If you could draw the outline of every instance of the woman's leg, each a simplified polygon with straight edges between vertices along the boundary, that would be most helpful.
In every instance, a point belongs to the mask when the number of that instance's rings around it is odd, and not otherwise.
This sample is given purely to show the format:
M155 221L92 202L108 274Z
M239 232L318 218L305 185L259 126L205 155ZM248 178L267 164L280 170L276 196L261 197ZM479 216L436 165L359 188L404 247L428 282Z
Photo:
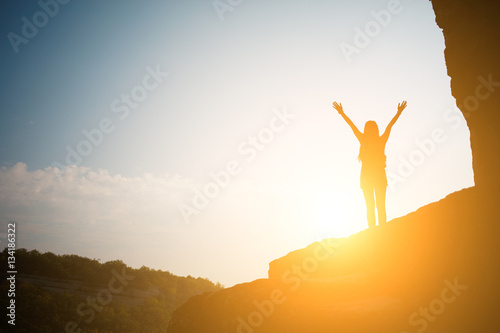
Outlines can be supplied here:
M368 226L373 228L376 224L375 217L375 206L374 195L374 191L373 187L366 187L362 188L365 199L367 210L367 214Z
M375 196L378 215L379 226L380 225L384 224L386 221L386 211L385 207L386 191L386 187L384 184L383 186L379 186L375 187Z

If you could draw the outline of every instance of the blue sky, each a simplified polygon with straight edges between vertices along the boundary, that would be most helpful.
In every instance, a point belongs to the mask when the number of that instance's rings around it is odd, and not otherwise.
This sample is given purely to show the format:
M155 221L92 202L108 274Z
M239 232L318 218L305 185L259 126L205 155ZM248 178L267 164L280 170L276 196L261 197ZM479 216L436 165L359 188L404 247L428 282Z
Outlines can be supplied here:
M4 1L0 6L2 43L0 77L1 123L0 169L1 221L16 220L20 226L19 246L58 253L75 253L104 260L120 259L136 268L145 265L183 275L203 276L229 285L265 276L268 262L319 238L348 235L365 228L363 199L359 184L358 144L347 126L330 106L334 99L343 103L346 112L359 127L372 118L383 128L395 114L398 102L408 100L408 107L394 128L387 147L388 173L394 176L387 197L388 218L398 217L473 183L468 131L451 95L443 54L444 42L429 1L244 1L219 14L211 1L73 1L58 5L58 12L38 28L38 32L15 50L8 36L10 32L22 36L25 16L32 24L35 16L43 20L43 8L33 1ZM192 204L196 191L212 181L210 174L221 172L234 159L242 170L187 224L178 207ZM239 148L251 146L249 137L259 137L277 115L287 113L294 116L248 161ZM347 58L341 45L355 46L359 29L367 34L365 44ZM65 162L69 150L79 151L88 151L75 167ZM84 133L97 130L102 132L90 143Z

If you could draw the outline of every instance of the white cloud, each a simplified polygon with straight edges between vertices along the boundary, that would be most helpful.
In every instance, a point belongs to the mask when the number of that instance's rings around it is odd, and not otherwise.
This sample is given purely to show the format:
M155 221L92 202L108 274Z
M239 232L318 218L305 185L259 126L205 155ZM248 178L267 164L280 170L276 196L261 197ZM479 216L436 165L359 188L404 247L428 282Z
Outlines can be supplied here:
M94 171L88 168L73 166L66 169L61 181L57 176L59 169L51 167L42 170L28 171L25 163L18 163L11 168L0 168L0 221L16 221L18 225L17 247L35 248L42 251L52 251L58 253L72 253L104 259L125 259L140 247L148 246L152 247L166 241L178 232L182 222L177 207L178 203L193 187L193 182L176 175L157 175L146 173L139 177L127 177L111 174L105 170Z
M0 169L0 208L4 219L21 219L31 221L48 221L63 223L72 223L76 221L94 224L100 221L110 221L117 222L126 220L130 223L143 222L145 218L167 218L187 190L193 187L192 182L177 175L173 176L167 174L157 175L146 173L139 177L130 178L119 175L112 175L105 170L94 171L88 168L75 166L66 168L61 181L57 178L58 168L49 167L43 170L27 171L27 165L20 162L10 168L4 167Z

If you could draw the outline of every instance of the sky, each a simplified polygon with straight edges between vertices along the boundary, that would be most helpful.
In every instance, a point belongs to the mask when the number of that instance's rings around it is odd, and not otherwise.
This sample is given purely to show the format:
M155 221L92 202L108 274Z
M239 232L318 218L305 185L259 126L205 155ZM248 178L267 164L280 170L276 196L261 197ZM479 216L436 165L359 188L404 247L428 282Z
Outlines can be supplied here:
M386 148L388 181L387 220L402 216L453 192L474 185L468 128L451 94L443 53L445 45L429 0L353 1L299 0L143 1L116 0L100 1L11 1L0 3L1 52L0 83L0 222L0 246L6 247L6 226L9 221L17 222L16 246L61 254L76 254L105 261L118 259L135 268L146 266L184 276L204 277L228 286L267 276L268 262L323 238L346 237L367 227L364 199L359 184L358 141L332 106L333 101L341 102L346 113L361 130L367 120L375 120L382 131L395 114L399 101L408 100L408 106L393 129Z

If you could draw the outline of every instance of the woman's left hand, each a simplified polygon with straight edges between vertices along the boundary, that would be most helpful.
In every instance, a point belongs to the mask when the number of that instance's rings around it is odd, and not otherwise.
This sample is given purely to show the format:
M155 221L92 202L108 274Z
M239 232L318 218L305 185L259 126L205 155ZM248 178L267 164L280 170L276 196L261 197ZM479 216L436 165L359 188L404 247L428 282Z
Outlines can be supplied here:
M398 104L398 113L402 113L402 111L406 108L407 104L407 101L403 101L403 102Z

